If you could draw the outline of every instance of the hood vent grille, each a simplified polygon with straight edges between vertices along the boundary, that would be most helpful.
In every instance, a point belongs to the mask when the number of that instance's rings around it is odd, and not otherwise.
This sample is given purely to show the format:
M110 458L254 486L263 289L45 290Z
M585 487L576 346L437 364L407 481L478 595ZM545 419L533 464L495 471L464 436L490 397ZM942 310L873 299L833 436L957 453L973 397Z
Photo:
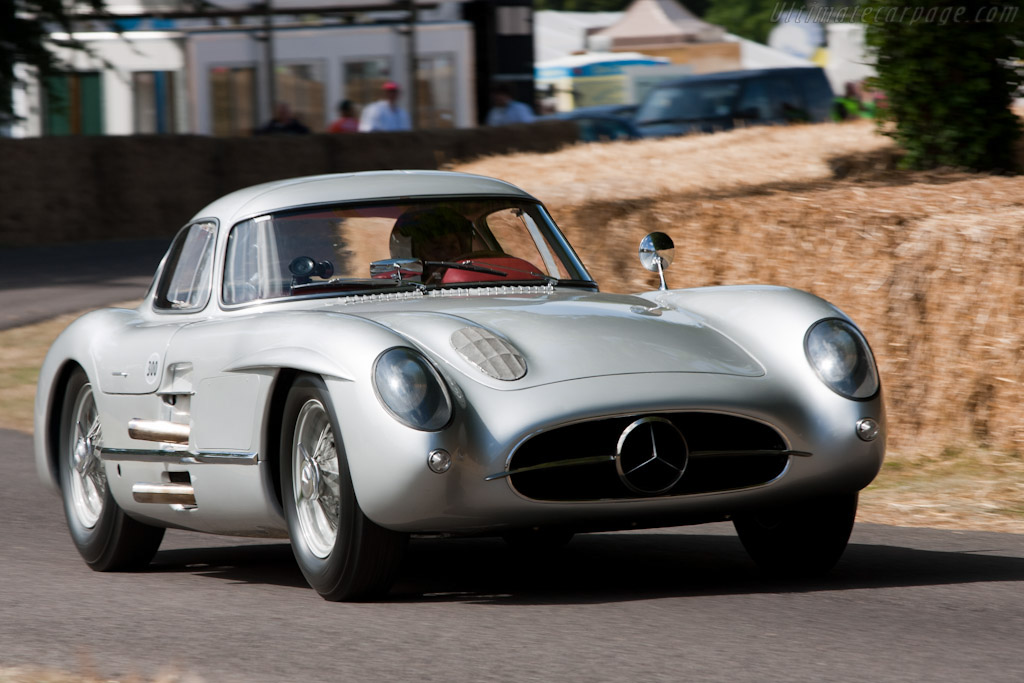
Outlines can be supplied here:
M526 375L526 362L523 356L505 340L485 329L473 327L466 327L455 331L451 337L452 346L465 360L485 374L495 379L506 381L518 380Z

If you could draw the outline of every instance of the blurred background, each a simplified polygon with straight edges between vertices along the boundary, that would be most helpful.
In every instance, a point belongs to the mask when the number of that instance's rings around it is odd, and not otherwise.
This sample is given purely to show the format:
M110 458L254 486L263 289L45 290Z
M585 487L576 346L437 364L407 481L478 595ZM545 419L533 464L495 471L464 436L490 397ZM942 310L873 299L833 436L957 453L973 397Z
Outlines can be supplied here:
M1012 0L0 0L0 470L5 538L0 556L0 681L202 680L152 672L167 664L222 680L341 678L522 680L822 680L926 680L1022 680L1019 646L1024 519L1024 193L1021 137L1024 6ZM39 368L50 342L78 315L94 307L138 304L171 237L202 206L233 189L290 176L390 168L449 169L500 177L543 200L604 292L637 292L659 284L636 257L645 233L666 231L677 245L667 284L673 288L760 283L805 289L836 304L862 328L880 364L889 427L887 460L877 480L862 494L852 549L828 584L775 585L755 579L731 530L633 532L580 539L565 562L514 561L484 539L416 543L404 600L328 611L298 574L287 546L236 546L171 531L157 570L117 580L86 571L71 549L55 498L47 497L30 463L33 402ZM15 664L76 668L86 675L6 669Z
M238 0L91 0L75 4L49 0L29 0L8 4L7 79L5 136L176 134L247 136L260 129L283 103L310 132L328 132L342 102L350 101L355 115L379 98L382 85L390 81L400 86L399 103L410 112L412 128L468 128L487 122L494 86L503 85L540 115L585 107L639 104L653 84L672 77L779 66L822 65L837 96L875 72L864 54L864 25L834 12L852 10L856 2L827 2L809 12L803 3L778 3L759 0L691 0L687 7L675 0L344 0L269 0L263 4Z

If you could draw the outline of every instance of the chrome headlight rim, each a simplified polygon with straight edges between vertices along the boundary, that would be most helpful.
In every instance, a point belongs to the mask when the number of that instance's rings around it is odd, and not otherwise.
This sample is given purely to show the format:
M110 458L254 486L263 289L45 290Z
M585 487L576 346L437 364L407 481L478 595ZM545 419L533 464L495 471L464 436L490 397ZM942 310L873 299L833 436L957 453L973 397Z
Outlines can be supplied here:
M867 402L877 399L881 392L881 381L874 355L869 343L858 327L848 319L837 317L829 317L817 321L808 328L804 338L804 349L806 359L820 381L830 390L848 400L859 402ZM873 389L868 395L857 396L856 391L852 394L836 386L836 382L830 380L826 377L811 350L812 339L816 330L826 325L839 327L850 334L856 344L859 358L867 364L867 369L873 377Z
M408 346L393 346L381 352L374 361L371 371L371 382L375 394L380 404L390 416L400 423L414 430L425 432L438 432L448 427L454 418L454 405L449 388L441 373L430 359L418 349ZM443 422L434 423L430 421L419 424L408 416L393 407L382 392L378 380L378 371L383 361L397 353L405 355L425 369L428 380L432 380L432 386L440 392L440 396L445 408L446 416Z

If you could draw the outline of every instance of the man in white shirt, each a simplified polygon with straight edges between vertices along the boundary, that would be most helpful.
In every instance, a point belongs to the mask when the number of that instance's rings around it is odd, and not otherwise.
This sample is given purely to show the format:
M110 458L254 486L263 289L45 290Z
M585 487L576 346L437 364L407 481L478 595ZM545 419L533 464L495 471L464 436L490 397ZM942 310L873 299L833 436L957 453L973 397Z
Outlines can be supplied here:
M382 90L383 98L368 105L363 110L359 125L359 132L407 131L412 129L408 113L397 104L400 91L398 85L391 81L383 83Z
M535 116L531 108L526 104L513 99L511 90L507 84L497 84L492 91L492 100L494 105L487 114L487 125L496 126L520 123L530 123L534 121Z

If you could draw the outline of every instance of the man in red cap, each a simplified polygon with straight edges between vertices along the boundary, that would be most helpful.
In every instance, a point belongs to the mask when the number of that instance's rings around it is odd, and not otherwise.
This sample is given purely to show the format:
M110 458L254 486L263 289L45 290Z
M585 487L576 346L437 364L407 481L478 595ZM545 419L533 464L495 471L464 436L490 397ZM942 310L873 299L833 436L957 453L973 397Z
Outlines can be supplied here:
M400 90L397 84L391 81L386 81L382 87L382 99L368 105L364 108L359 125L359 131L364 132L391 131L404 131L411 130L411 125L408 113L398 105Z

